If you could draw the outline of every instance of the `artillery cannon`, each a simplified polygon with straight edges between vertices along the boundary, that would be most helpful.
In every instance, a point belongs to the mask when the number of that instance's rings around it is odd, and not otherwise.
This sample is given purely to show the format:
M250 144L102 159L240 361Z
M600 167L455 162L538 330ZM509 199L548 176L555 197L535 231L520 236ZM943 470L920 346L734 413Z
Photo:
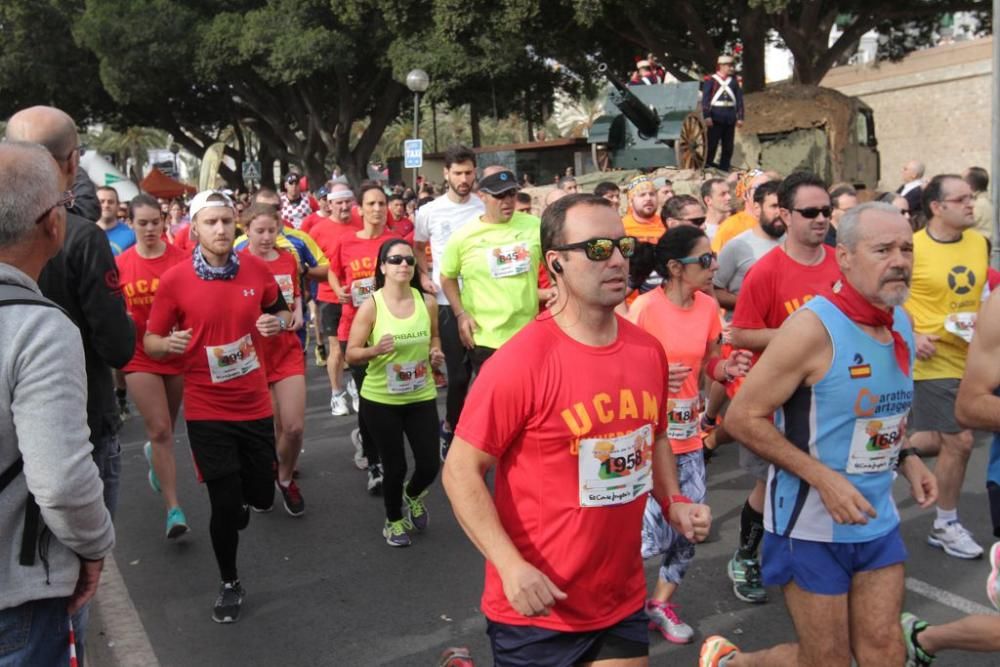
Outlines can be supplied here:
M705 166L707 151L707 130L700 114L699 103L700 87L697 82L634 86L627 86L608 74L606 63L597 67L610 83L602 114L591 126L588 141L591 145L594 162L602 171L608 168L631 169L648 169L667 166L688 169L701 169Z

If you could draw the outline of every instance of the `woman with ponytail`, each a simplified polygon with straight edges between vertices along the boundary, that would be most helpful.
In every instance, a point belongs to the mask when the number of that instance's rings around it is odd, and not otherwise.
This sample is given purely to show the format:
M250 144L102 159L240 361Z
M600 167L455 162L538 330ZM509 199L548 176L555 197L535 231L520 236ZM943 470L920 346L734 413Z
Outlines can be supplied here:
M655 246L644 243L631 262L631 280L640 285L653 270L664 279L661 287L640 295L628 310L628 318L660 341L669 362L669 380L667 409L668 435L677 463L681 493L695 503L703 503L705 496L705 473L699 422L699 380L703 371L713 380L728 382L745 374L749 368L750 354L741 350L734 351L726 360L720 357L721 323L716 300L707 294L718 266L708 238L699 227L685 225L669 229ZM646 605L650 628L659 630L667 640L676 643L690 643L693 638L693 629L679 618L676 606L671 601L694 555L694 545L669 525L656 501L649 497L643 524L643 558L663 553L664 558L654 590Z

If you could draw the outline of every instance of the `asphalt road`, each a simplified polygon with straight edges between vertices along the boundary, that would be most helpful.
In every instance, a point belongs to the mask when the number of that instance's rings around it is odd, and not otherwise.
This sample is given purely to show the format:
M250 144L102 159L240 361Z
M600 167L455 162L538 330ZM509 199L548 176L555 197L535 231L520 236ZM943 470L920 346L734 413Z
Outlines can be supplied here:
M206 491L195 481L182 422L177 437L180 497L193 531L176 543L165 540L162 500L147 485L141 420L135 415L123 429L123 475L117 519L118 543L114 557L159 663L171 667L202 665L381 665L412 666L435 665L440 652L448 646L468 646L481 665L491 664L484 620L477 608L483 580L483 562L455 522L439 484L429 494L430 527L409 549L390 549L381 537L382 501L365 493L365 474L353 467L348 436L355 418L328 415L328 387L323 370L310 367L305 445L299 482L308 508L299 520L287 516L278 500L272 514L255 514L241 537L238 566L247 594L240 623L220 626L209 620L219 581L208 533L209 511ZM735 449L724 450L709 466L709 501L714 513L713 535L700 549L675 600L681 606L680 615L696 629L696 643L677 647L651 635L652 665L696 665L701 639L720 632L750 651L794 638L792 627L778 590L771 591L771 603L754 607L734 599L724 570L739 532L739 510L752 483L738 469ZM953 560L923 542L933 516L914 507L901 483L896 486L909 553L906 608L934 623L958 619L966 609L989 605L984 592L989 562ZM974 452L960 510L963 521L986 547L991 539L984 484L987 449L981 441ZM939 658L936 665L1000 666L1000 656L954 653ZM108 619L111 628L92 627L89 642L113 641L115 625L129 619ZM646 562L649 582L655 580L657 561Z

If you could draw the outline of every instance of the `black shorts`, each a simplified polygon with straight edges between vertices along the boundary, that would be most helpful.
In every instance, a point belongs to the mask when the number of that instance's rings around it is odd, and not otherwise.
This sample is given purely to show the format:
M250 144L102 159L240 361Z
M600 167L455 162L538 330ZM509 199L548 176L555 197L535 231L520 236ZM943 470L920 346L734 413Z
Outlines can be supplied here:
M648 617L644 610L640 610L606 629L584 632L563 632L530 626L519 626L487 621L487 628L496 667L571 667L579 663L613 659L628 659L648 656L649 648Z
M257 476L273 476L276 460L273 417L246 421L186 420L189 442L200 481L211 481L236 473L246 477Z
M317 301L317 305L319 313L320 332L327 337L336 337L342 313L342 304Z

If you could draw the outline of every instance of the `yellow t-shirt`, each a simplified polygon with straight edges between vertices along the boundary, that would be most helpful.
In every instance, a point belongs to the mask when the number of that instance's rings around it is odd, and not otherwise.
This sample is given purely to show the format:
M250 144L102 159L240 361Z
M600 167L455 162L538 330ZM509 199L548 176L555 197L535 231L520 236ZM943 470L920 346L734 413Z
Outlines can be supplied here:
M720 226L711 242L711 247L714 252L720 253L724 245L741 233L752 228L758 224L757 218L745 211L740 211L723 220Z
M929 359L915 361L914 380L945 379L961 379L965 367L968 345L963 338L952 332L974 320L987 279L988 262L987 245L983 236L974 230L966 230L958 241L942 242L934 240L924 228L914 235L914 265L910 297L904 306L913 318L915 333L940 336L940 340L936 342L936 353Z

